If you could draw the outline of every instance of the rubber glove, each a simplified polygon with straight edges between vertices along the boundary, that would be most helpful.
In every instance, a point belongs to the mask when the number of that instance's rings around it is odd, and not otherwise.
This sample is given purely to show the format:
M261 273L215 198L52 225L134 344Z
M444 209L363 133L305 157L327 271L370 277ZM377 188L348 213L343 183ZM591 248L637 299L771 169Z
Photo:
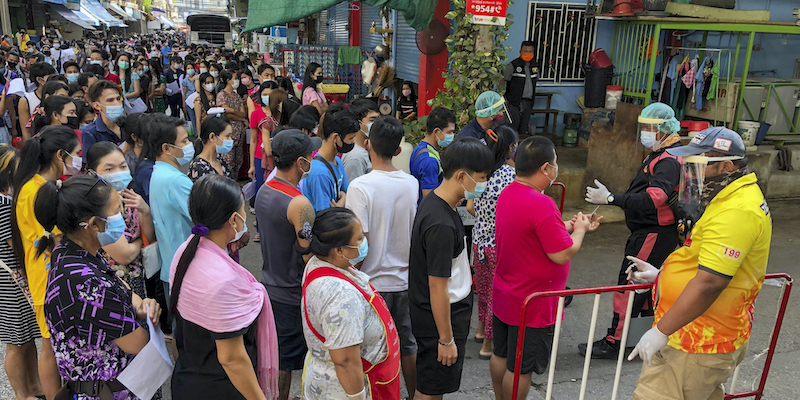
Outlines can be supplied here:
M654 355L668 344L669 340L669 337L661 332L656 326L654 326L642 336L642 337L628 357L628 360L631 361L638 355L650 366Z
M595 179L594 182L597 187L598 188L594 188L590 186L587 187L587 191L585 201L594 204L599 204L604 205L608 204L608 197L611 193L599 180Z

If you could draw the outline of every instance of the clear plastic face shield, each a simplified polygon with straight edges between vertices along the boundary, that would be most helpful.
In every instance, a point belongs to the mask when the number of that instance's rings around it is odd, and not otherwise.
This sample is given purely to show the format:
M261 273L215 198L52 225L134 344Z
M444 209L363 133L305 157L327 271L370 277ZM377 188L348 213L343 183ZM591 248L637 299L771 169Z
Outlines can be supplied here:
M478 116L492 118L497 122L504 120L510 124L514 124L506 105L505 99L501 97L499 101L484 109L476 110L476 115ZM502 112L498 119L496 118L499 111L503 111ZM502 105L502 110L500 108Z
M703 212L705 207L704 201L710 201L709 196L711 195L707 180L709 177L706 172L708 165L724 161L733 161L743 159L743 157L735 156L723 156L711 157L703 155L696 155L682 157L681 162L682 170L678 193L678 198L672 204L672 208L679 225L684 224L691 226L699 219Z
M657 148L662 144L658 137L661 133L660 127L665 121L661 119L647 118L639 116L638 119L638 131L640 135L640 140L643 146L649 150L653 150Z

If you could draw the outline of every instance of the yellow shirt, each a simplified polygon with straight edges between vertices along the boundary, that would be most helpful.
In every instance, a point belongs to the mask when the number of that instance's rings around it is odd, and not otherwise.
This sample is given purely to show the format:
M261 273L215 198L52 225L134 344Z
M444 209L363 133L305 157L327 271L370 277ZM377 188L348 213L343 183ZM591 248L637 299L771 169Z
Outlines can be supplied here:
M669 346L688 353L731 353L749 340L753 315L753 305L763 283L767 265L772 231L772 222L768 206L757 183L755 174L751 173L731 183L714 197L692 231L686 245L670 255L663 265L658 281L656 293L657 306L655 314L656 323L670 309L691 279L695 277L699 268L711 273L730 278L729 285L705 313L670 336Z
M50 265L50 252L48 251L36 258L36 246L45 231L34 215L34 203L38 189L46 183L46 179L37 173L32 179L25 183L17 196L16 214L17 222L24 247L24 253L25 269L34 305L40 306L44 304L48 273ZM59 235L62 233L55 227L52 235Z

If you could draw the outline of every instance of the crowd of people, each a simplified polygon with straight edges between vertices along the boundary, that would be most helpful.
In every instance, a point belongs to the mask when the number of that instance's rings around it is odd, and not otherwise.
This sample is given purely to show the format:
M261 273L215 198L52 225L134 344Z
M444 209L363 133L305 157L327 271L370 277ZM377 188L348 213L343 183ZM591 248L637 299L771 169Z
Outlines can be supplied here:
M526 398L532 374L547 371L558 305L556 297L533 300L525 327L519 327L519 310L527 294L563 289L586 234L598 229L602 216L579 213L564 221L553 199L543 193L559 176L555 144L541 135L521 139L501 95L488 91L476 98L476 118L457 133L455 112L438 106L426 116L426 135L412 151L407 173L394 167L405 134L401 119L415 119L412 85L404 86L396 116L381 116L376 103L368 97L330 105L321 89L322 67L309 63L301 89L254 56L182 44L182 37L142 37L104 41L26 43L25 65L16 49L2 50L5 139L0 146L0 290L0 339L7 344L6 371L17 399L136 399L117 378L149 341L146 318L159 325L173 342L176 361L171 380L172 399L289 399L293 371L303 369L302 396L307 399L400 399L402 377L410 399L437 399L459 390L475 297L477 293L479 358L490 360L491 381L497 399L511 399L517 336L525 329L519 398ZM656 104L643 111L642 143L652 152L627 194L614 195L599 182L587 191L587 201L624 207L631 231L619 283L655 281L662 266L659 304L651 304L648 295L637 296L637 313L653 309L658 322L633 351L645 360L637 396L643 399L686 385L703 388L709 400L727 376L696 382L663 382L667 370L680 352L702 355L727 353L733 366L742 360L749 334L749 311L763 279L771 229L769 210L748 169L741 138L722 127L702 132L688 146L678 146L675 117ZM685 182L688 203L706 209L685 245L679 248L673 212L666 200ZM240 263L240 248L258 241L263 259L260 283ZM615 299L615 314L609 334L589 351L601 358L618 349L620 308ZM735 234L719 220L720 214L751 222L749 232ZM529 42L520 51L526 72L507 77L531 80ZM469 236L456 207L464 206L477 220ZM256 190L246 196L237 179L251 179ZM75 58L54 56L64 45ZM50 64L36 51L51 48ZM33 340L44 337L40 356ZM667 361L650 365L656 355ZM680 164L678 156L696 156Z

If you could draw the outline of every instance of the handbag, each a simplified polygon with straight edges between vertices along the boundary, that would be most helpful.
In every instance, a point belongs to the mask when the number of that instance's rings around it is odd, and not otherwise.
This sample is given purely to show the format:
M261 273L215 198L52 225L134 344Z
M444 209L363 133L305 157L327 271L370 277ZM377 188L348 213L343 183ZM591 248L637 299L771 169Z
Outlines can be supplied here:
M161 262L158 244L158 242L149 243L146 237L142 235L143 246L141 251L142 257L142 264L145 271L145 276L147 280L161 271Z

